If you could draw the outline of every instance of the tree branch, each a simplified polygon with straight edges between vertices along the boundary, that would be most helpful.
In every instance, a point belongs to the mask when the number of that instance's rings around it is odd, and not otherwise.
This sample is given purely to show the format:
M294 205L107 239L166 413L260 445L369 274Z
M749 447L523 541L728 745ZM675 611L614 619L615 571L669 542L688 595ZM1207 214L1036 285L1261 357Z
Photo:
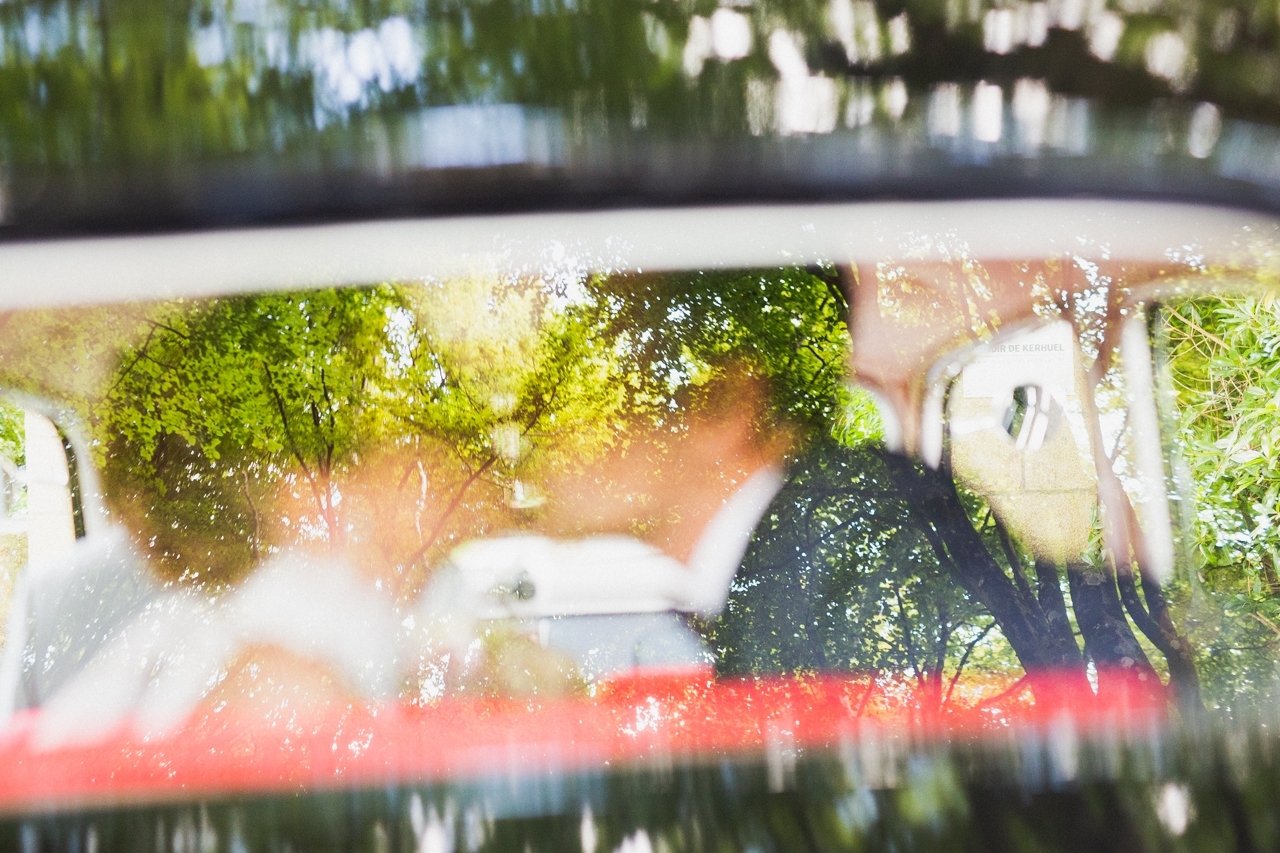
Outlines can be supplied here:
M966 645L948 685L942 704L946 705L950 703L953 692L970 657L974 650L996 625L994 618L973 640Z
M313 497L333 536L332 521L315 474L302 453L293 435L285 403L274 382L274 376L268 363L263 359L261 363L267 380L266 385L281 419L283 431L291 453L309 484Z
M447 521L460 506L463 498L468 489L491 467L497 462L498 458L497 454L491 454L482 465L469 475L456 492L448 505L437 520L421 545L410 556L407 562L411 564L423 558L441 534Z

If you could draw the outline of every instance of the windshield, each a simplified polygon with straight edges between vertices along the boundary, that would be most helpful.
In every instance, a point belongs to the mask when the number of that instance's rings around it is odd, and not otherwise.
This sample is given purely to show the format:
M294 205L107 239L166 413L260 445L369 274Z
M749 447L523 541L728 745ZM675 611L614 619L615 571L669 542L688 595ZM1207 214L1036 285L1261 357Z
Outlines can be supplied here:
M1064 720L1083 732L1131 733L1171 721L1247 721L1274 701L1277 628L1272 423L1278 314L1268 291L1270 250L1249 236L1225 262L1187 248L1120 261L1099 252L1010 261L972 256L945 234L881 257L770 267L616 271L568 261L374 283L11 311L1 316L0 377L10 394L0 413L5 621L4 693L14 750L35 774L7 794L12 805L124 795L163 800L173 786L208 793L420 783L444 785L415 808L455 833L464 821L452 782L610 766L639 775L657 753L693 764L766 755L765 781L791 791L795 762L904 736L955 747ZM891 748L865 784L896 791L900 767ZM582 823L615 806L590 798L553 809ZM151 757L125 771L117 750Z

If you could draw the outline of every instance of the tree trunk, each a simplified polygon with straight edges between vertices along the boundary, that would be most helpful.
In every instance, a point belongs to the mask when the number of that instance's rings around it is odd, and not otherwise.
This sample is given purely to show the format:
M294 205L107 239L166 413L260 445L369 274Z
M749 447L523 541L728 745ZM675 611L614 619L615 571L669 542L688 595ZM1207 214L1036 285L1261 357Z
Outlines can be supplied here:
M1023 666L1032 677L1042 674L1077 673L1084 687L1084 659L1069 632L1057 627L1066 624L1065 602L1060 599L1041 602L1018 588L995 560L969 518L952 480L944 474L920 469L913 463L900 457L888 456L887 464L908 505L917 516L942 566L992 614ZM1062 608L1052 619L1046 616L1045 604Z
M1157 675L1126 619L1114 579L1108 570L1072 564L1067 569L1070 591L1077 622L1084 637L1086 652L1098 668L1100 690L1107 688L1110 674L1122 674L1126 679L1134 675L1141 681L1149 680L1159 683Z

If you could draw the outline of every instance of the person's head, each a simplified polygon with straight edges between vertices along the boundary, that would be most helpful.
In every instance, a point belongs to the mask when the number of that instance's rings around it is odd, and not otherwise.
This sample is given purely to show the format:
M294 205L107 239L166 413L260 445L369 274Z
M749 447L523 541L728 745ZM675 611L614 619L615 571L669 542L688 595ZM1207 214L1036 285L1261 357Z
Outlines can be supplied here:
M687 557L707 522L742 483L762 468L781 465L794 440L793 429L777 419L770 405L771 384L744 360L725 359L707 369L699 379L674 397L676 404L660 422L633 423L619 442L620 450L550 484L544 522L549 531L561 535L579 535L603 532L631 532L641 536L681 559Z

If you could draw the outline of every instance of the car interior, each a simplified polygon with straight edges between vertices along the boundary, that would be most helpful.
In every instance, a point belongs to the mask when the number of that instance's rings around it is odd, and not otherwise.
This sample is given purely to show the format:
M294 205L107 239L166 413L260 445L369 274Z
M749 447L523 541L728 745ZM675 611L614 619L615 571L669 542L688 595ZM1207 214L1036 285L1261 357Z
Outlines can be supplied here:
M1274 452L1264 421L1280 391L1262 381L1280 334L1274 299L1278 223L1262 215L1176 204L1036 200L756 207L725 229L716 208L501 216L64 241L57 252L0 244L0 268L41 275L46 289L6 293L0 344L4 647L1 750L28 769L23 782L0 788L5 809L65 807L119 795L165 802L179 783L233 791L487 778L495 751L509 750L505 773L607 762L633 768L639 756L769 756L768 780L822 746L873 743L869 730L952 745L1068 719L1082 731L1133 731L1175 720L1233 720L1264 712L1275 696L1274 552ZM166 757L112 772L122 749ZM246 731L274 746L245 761ZM895 788L890 749L880 788Z

